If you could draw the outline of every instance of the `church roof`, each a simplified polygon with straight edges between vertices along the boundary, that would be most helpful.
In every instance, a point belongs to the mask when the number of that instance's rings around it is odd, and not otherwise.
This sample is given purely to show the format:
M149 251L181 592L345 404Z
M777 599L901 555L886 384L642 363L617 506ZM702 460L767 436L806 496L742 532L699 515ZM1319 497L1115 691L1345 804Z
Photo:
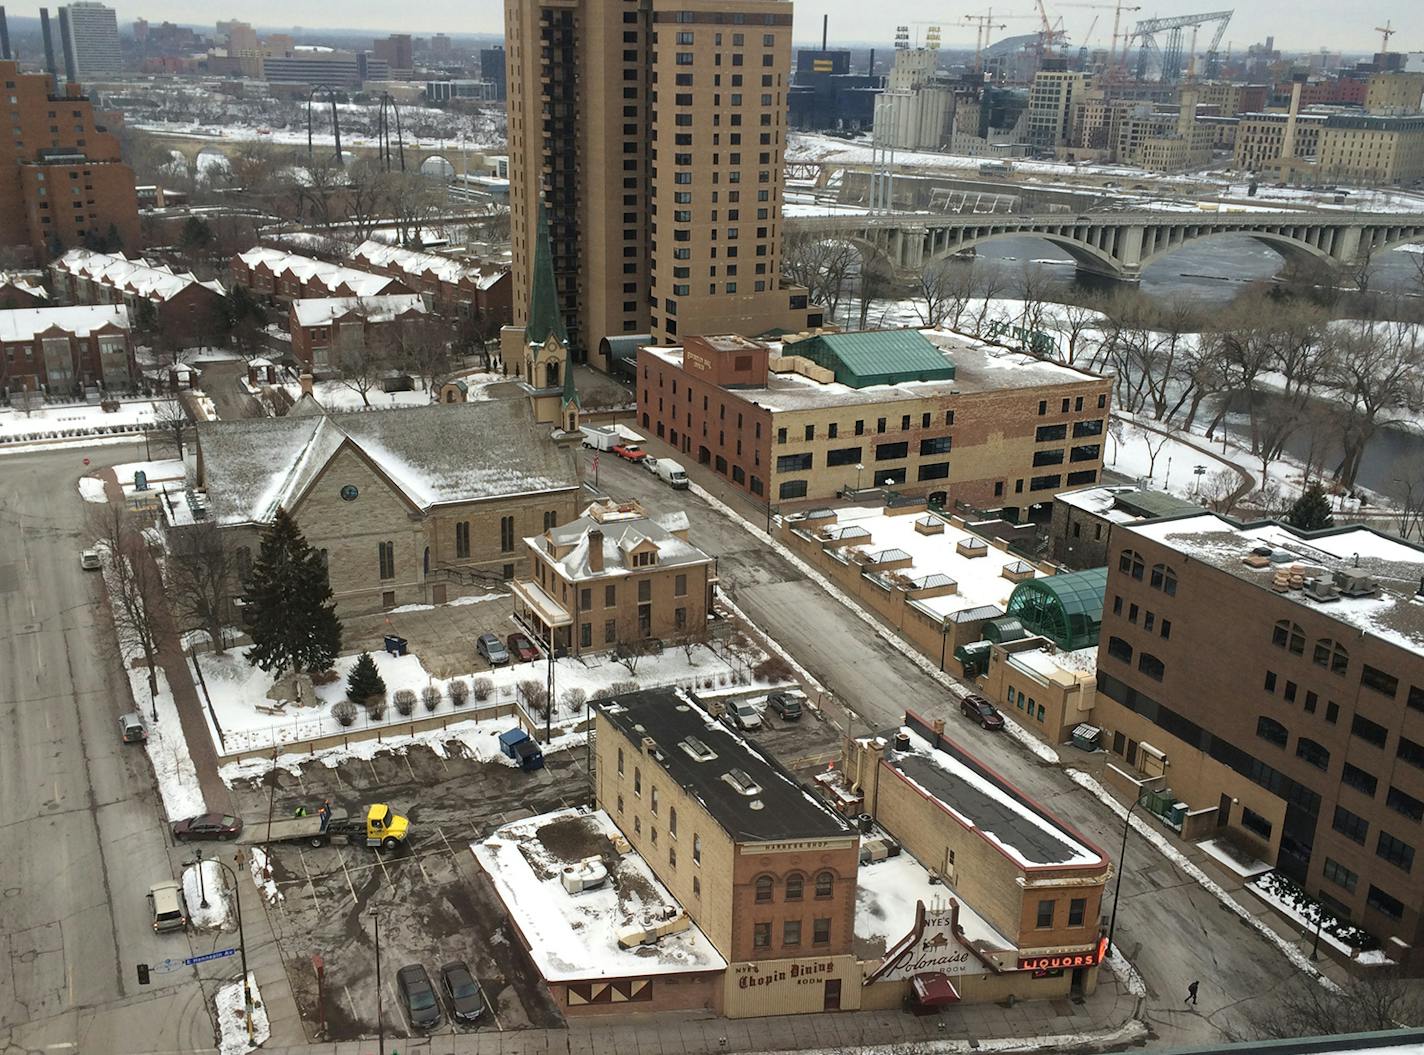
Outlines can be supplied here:
M552 251L547 212L541 200L539 206L535 250L530 286L530 302L526 325L526 340L533 345L543 345L551 334L562 344L568 345L568 337L563 317L560 310L552 260Z

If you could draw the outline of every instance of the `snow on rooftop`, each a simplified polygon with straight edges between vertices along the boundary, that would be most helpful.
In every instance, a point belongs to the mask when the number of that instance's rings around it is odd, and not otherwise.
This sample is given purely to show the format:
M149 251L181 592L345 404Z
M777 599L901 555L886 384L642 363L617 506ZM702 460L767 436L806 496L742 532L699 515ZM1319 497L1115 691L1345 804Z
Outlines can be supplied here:
M226 290L216 281L201 282L191 273L178 273L166 264L153 264L141 258L127 258L122 254L109 254L75 247L50 264L51 269L84 278L98 284L151 300L167 301L196 283L223 296Z
M940 804L966 827L976 831L1024 868L1097 865L1106 865L1106 859L1072 835L1063 827L1010 794L1001 786L947 752L933 747L928 741L908 728L899 730L910 737L910 752L887 751L886 759L906 781ZM916 758L925 759L949 778L951 784L968 790L969 794L960 794L953 805L900 767L902 763ZM979 816L970 817L962 811L976 801L986 807Z
M250 270L264 263L276 275L291 274L300 281L304 282L314 277L318 278L330 289L344 284L357 296L372 296L377 294L391 282L390 278L354 268L318 260L276 248L259 246L239 254L239 258Z
M1058 493L1055 498L1072 507L1092 513L1114 523L1132 523L1142 518L1114 507L1119 495L1136 493L1139 489L1131 486L1099 486Z
M862 958L882 954L911 931L915 922L917 902L923 902L928 910L947 906L951 897L960 904L959 921L969 942L981 942L996 949L1013 950L1014 944L981 916L950 885L932 879L926 868L905 850L898 855L885 860L861 865L858 870L855 927L856 941L881 947L876 954L862 949ZM975 965L978 961L970 960L968 966Z
M375 239L367 239L352 252L352 259L376 266L391 267L409 276L420 277L430 274L440 281L453 284L466 282L484 290L495 283L506 271L502 268L487 270L441 255L393 246Z
M336 319L354 312L371 322L384 322L411 311L424 314L426 310L422 296L416 294L390 294L377 296L306 298L293 301L292 310L300 327L329 325Z
M1019 651L1008 654L1007 659L1009 663L1045 680L1058 680L1064 675L1072 676L1084 673L1093 673L1096 669L1096 645L1088 648L1065 652L1050 648L1038 648Z
M0 342L31 342L36 336L54 328L85 338L95 331L109 324L128 331L130 324L127 308L121 305L79 305L38 308L17 308L0 311Z
M48 300L50 295L38 278L32 275L0 270L0 288L11 286L39 299Z
M620 831L605 812L569 808L504 825L482 842L471 844L472 852L495 886L507 910L530 949L531 957L547 982L725 970L727 964L695 923L654 943L621 949L617 937L631 928L648 928L680 916L685 911L637 853L618 854L611 841ZM602 887L569 895L560 880L564 868L597 854L610 872Z

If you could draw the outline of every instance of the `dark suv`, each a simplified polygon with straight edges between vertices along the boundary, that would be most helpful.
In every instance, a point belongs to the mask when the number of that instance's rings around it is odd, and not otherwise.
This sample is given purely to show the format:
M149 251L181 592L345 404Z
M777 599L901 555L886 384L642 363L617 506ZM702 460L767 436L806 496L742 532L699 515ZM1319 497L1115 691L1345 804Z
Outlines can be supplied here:
M767 698L767 707L784 720L789 721L798 721L802 714L802 707L801 698L789 692L782 692L771 693Z
M397 986L400 997L407 1009L412 1025L417 1029L432 1030L442 1025L443 1017L436 992L424 967L418 963L401 967L397 973Z
M991 702L984 697L974 694L968 694L961 700L961 713L977 722L984 729L1002 729L1004 725L1004 719Z

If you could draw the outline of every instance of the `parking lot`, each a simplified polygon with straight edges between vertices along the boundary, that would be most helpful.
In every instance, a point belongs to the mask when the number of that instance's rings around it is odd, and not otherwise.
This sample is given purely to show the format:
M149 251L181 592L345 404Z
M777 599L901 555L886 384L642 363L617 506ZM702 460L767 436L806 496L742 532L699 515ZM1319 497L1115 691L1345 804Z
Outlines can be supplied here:
M287 816L301 803L313 810L325 799L354 813L372 802L385 802L412 822L407 846L391 855L344 843L318 848L292 842L272 846L273 878L284 899L270 911L287 957L287 975L304 1017L313 1033L324 1019L329 1040L355 1039L376 1033L374 910L379 914L382 971L382 1017L389 1036L414 1034L395 990L395 972L407 963L422 963L438 987L440 966L463 958L485 992L491 1011L478 1027L453 1026L447 1019L437 1032L471 1028L487 1030L558 1026L563 1019L523 950L488 880L479 871L468 844L509 821L591 801L585 747L549 754L544 769L531 773L462 756L451 744L451 757L443 758L424 747L362 759L347 759L334 769L313 763L297 775L284 772L233 788L243 817ZM808 714L794 724L768 714L755 739L807 780L839 749L833 728ZM325 965L320 995L311 956L320 955Z

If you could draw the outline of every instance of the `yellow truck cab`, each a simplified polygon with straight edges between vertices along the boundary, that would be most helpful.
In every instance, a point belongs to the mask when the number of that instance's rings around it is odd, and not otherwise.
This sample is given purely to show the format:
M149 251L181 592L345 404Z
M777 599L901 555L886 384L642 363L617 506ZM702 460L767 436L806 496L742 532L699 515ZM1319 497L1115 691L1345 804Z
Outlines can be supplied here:
M408 837L409 821L405 816L395 814L387 804L379 803L368 806L366 821L366 845L370 847L380 847L386 850L393 850Z

